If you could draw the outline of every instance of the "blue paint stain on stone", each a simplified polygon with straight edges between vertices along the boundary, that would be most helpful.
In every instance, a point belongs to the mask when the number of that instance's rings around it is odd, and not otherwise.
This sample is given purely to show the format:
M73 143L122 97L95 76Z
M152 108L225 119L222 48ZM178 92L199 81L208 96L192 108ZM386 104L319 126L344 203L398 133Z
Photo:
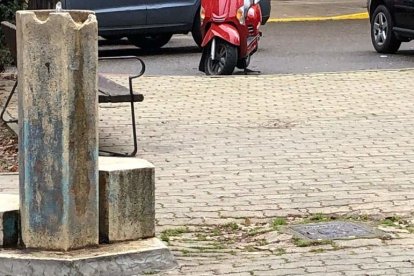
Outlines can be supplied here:
M40 233L58 233L61 225L64 214L62 191L62 181L66 180L62 174L63 128L61 119L52 117L54 107L52 100L48 105L43 102L44 110L37 110L32 112L30 120L30 125L25 136L28 139L25 141L26 149L25 171L31 172L25 180L25 186L26 196L30 196L28 210L30 215L29 220L31 230ZM48 119L43 118L49 113Z
M19 139L19 164L20 162L19 171L20 169L19 178L20 210L22 215L27 216L22 219L27 219L28 215L26 209L30 206L30 202L34 196L29 189L26 189L25 184L27 180L31 178L31 171L26 168L27 164L31 162L28 160L28 156L27 151L29 142L27 138L27 134L29 133L29 123L27 119L22 119L22 125L20 128L20 135L21 139ZM22 117L24 116L19 116Z

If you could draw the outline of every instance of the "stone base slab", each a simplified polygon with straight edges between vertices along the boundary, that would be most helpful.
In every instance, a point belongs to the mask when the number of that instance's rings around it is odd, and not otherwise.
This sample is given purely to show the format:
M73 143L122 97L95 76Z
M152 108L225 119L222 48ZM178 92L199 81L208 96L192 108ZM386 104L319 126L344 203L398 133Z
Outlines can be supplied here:
M83 275L87 276L94 275L106 275L110 276L119 275L135 275L150 274L174 268L178 265L168 248L159 240L155 238L150 239L106 245L102 245L96 248L91 248L66 252L55 252L24 250L12 250L0 249L0 275Z

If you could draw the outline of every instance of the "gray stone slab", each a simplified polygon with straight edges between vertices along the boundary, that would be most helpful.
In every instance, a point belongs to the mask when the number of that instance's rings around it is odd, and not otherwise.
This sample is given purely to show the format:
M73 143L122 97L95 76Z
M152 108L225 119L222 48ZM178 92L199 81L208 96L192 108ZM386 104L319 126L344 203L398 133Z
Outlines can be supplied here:
M12 247L17 246L18 240L19 206L19 196L11 194L0 194L0 247Z
M104 157L99 157L99 195L100 215L99 220L101 241L108 242L134 240L151 237L155 237L155 196L154 173L154 166L146 160L134 158Z
M372 228L367 225L358 223L343 221L333 221L329 222L316 223L308 224L304 224L292 226L290 228L293 232L302 237L312 240L323 240L344 239L348 239L364 237L375 237L380 235L380 231Z
M10 250L0 249L0 275L73 275L82 276L99 275L103 276L108 275L114 276L151 274L176 267L177 263L168 248L159 240L154 238L144 240L100 246L97 248L84 249L67 252L54 252L26 250Z

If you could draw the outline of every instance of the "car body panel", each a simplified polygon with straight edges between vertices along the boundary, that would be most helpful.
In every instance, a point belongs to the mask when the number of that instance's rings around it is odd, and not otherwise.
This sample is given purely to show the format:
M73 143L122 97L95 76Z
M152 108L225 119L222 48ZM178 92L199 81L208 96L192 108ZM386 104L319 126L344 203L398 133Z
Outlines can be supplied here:
M200 4L200 0L149 0L147 8L148 13L148 17L147 25L160 25L177 24L181 24L191 26L196 15Z
M116 29L122 27L134 28L134 27L147 24L147 0L118 0L114 1L108 0L66 0L66 5L72 9L83 9L95 11L100 29Z
M99 28L99 34L107 36L120 36L134 34L181 33L187 33L192 31L194 20L199 14L200 0L63 0L63 7L67 9L85 9L95 11L97 16ZM262 24L266 22L270 15L270 0L261 0L259 4L262 8L263 19Z
M392 12L394 8L393 1L395 0L367 0L367 8L370 18L372 15L372 14L378 5L382 5L380 4L387 6L391 12Z
M408 29L414 29L414 0L394 0L394 11L393 13L396 27Z

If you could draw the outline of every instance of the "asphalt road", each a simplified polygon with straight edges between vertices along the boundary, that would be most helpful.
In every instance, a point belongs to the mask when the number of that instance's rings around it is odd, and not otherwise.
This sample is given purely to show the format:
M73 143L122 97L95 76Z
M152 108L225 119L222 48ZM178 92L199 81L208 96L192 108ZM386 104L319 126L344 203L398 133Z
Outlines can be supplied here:
M400 51L394 55L381 55L375 52L370 42L369 24L367 20L346 20L339 21L300 22L284 23L270 23L262 28L264 36L260 42L259 50L252 58L250 69L260 70L262 74L274 74L320 72L348 71L370 69L383 69L414 68L414 43L403 43ZM201 54L193 42L191 36L177 35L165 47L155 52L146 52L131 45L128 45L127 41L121 41L120 45L108 45L100 47L100 56L133 55L141 56L147 65L146 75L202 75L198 70L198 64ZM134 65L129 62L111 62L101 62L100 67L102 72L122 73L131 73L134 69Z
M294 0L271 0L271 18L284 18L301 17L299 18L308 17L332 16L339 15L348 14L366 12L367 1L365 0Z

